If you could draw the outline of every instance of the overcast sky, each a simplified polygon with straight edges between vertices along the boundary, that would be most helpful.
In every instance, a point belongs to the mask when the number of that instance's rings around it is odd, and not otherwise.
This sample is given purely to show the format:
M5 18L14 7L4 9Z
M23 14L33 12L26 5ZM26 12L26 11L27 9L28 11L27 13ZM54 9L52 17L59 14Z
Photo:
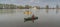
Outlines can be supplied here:
M1 3L5 4L3 3L12 4L24 5L28 4L33 6L34 5L38 5L43 7L47 5L49 5L51 7L55 7L57 4L60 5L60 0L0 0L0 4Z

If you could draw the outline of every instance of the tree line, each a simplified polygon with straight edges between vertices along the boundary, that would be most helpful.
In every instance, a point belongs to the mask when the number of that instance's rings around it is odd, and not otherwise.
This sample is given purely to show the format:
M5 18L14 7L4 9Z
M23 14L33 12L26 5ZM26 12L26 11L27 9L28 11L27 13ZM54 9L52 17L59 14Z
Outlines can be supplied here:
M19 6L12 4L0 4L0 9L26 9L33 8L33 6L27 5L24 6L20 5ZM39 9L41 7L36 6L35 7Z
M45 8L40 8L40 6L36 6L24 5L26 6L20 5L19 6L12 4L0 4L0 9L27 9L36 7L38 9L49 9L49 6L47 4ZM56 4L56 8L59 8L58 4L57 6Z

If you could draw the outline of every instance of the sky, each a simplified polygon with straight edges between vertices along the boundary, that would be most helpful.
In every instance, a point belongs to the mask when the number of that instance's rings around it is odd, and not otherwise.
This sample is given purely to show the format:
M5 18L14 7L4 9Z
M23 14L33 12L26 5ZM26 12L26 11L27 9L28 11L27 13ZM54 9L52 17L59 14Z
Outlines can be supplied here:
M11 4L22 5L28 5L26 4L34 6L36 5L37 6L46 7L44 6L49 5L49 7L56 7L57 3L60 7L60 0L0 0L0 3L5 4Z

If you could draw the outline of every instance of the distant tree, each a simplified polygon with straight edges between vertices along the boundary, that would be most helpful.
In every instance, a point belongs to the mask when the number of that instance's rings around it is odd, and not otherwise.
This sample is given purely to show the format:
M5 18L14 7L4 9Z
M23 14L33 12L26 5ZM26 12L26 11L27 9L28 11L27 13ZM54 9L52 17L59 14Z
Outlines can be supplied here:
M7 4L2 5L4 6L4 9L9 9L9 5Z
M32 6L29 6L29 8L32 8Z
M26 9L32 8L32 6L26 5L25 6Z
M20 5L22 6L18 6L17 8L22 9L24 9L24 6Z
M40 9L40 6L32 6L38 9Z
M34 6L38 9L40 9L40 6Z
M59 7L57 4L56 6L57 10Z
M16 9L16 5L12 4L10 4L9 7L11 9Z
M29 9L29 5L25 5L25 8L28 9Z
M50 6L46 5L46 9L49 9L49 7Z
M3 9L3 4L0 4L0 9Z
M0 10L2 7L2 10L4 6L4 9L12 9L16 8L16 5L12 4L0 4Z

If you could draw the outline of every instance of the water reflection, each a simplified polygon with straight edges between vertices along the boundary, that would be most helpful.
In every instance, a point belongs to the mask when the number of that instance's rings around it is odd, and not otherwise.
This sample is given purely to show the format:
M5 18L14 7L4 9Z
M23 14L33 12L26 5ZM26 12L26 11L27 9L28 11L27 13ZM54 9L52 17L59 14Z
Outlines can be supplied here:
M48 13L48 10L50 9L46 9L46 13Z
M0 9L0 13L2 14L9 13L14 13L14 10L12 9Z
M60 27L60 14L56 14L56 11L57 11L57 13L59 13L60 11L57 10L56 9L53 10L53 9L40 9L40 10L30 10L32 13L34 13L34 15L38 16L38 20L36 20L33 24L32 22L26 22L26 23L24 23L24 18L26 18L32 15L26 15L24 14L25 10L22 9L21 11L20 9L13 9L13 10L10 10L7 12L6 10L2 10L0 12L5 13L3 14L2 15L0 14L0 27ZM10 11L12 12L13 14L10 13ZM6 11L6 14L5 14ZM12 11L13 11L13 12ZM48 14L47 14L48 13Z
M56 15L59 11L59 9L56 9Z
M28 9L24 10L26 9L0 9L0 13L10 13L19 12L23 12L27 10L28 10ZM40 10L38 9L36 10L34 10L36 12L40 12L41 10L45 10L46 14L47 12L48 14L50 9L40 9ZM56 9L56 12L55 10L56 14L59 13L59 9ZM32 10L31 9L28 11L34 11ZM51 9L54 11L55 9ZM17 12L17 10L18 10L18 11Z

